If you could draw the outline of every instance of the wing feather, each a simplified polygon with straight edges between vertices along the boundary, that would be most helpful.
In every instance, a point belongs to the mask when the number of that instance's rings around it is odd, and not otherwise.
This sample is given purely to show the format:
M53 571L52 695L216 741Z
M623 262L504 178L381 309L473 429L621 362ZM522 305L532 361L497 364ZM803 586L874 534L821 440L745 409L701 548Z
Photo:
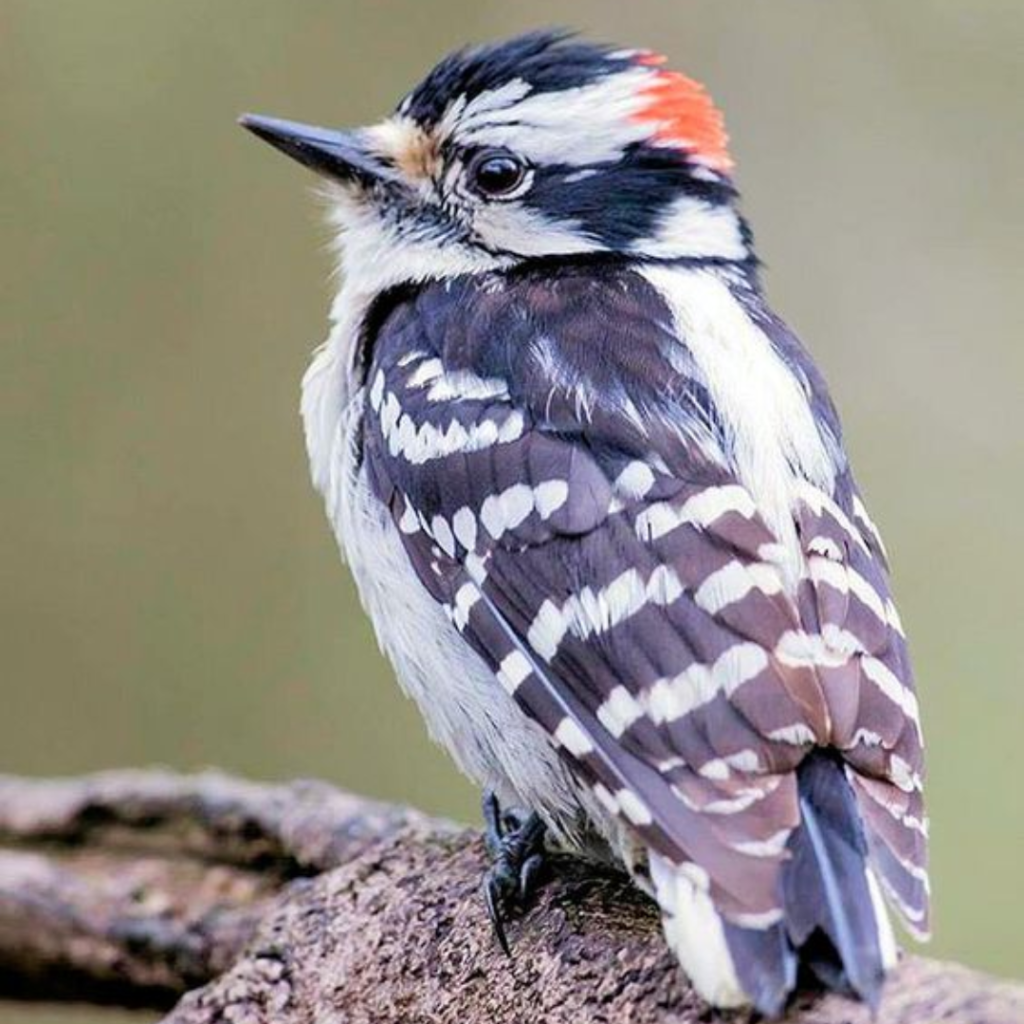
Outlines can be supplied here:
M778 545L751 496L728 468L705 390L665 353L668 329L639 282L622 277L598 289L570 278L474 293L471 286L426 288L414 302L431 330L412 336L414 317L385 322L376 341L364 449L374 487L391 509L416 573L528 716L540 724L597 798L667 863L689 866L722 915L736 926L771 928L783 910L779 879L789 837L801 820L795 769L814 745L842 751L875 868L894 903L919 931L926 927L925 837L920 797L920 730L902 630L892 605L880 541L847 475L830 495L808 486L794 515L807 570L794 593L780 565ZM626 353L580 329L582 315L626 322L634 350ZM463 327L443 329L458 310Z

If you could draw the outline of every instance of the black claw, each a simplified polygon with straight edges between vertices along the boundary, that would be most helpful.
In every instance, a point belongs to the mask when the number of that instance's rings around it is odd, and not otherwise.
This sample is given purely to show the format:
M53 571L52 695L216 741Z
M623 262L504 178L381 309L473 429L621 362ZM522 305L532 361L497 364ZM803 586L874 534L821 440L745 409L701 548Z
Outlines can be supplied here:
M527 858L523 863L519 879L520 888L519 893L521 902L527 903L537 890L539 880L545 865L543 855L536 853Z
M501 896L494 878L489 875L485 878L484 891L485 900L493 931L500 947L506 956L511 957L511 951L505 930L501 909Z
M495 794L488 791L483 796L483 814L485 825L485 843L492 862L485 876L483 888L486 906L498 944L507 956L511 956L505 925L512 910L524 907L536 891L545 865L544 849L545 825L536 813L525 813L511 809L503 811Z

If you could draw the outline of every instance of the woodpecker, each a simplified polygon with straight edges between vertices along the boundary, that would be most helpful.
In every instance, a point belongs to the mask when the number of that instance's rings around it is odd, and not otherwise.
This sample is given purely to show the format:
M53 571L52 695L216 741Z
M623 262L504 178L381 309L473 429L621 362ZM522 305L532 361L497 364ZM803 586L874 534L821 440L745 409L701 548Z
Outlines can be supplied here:
M885 549L855 484L826 382L799 340L765 301L750 229L741 214L723 120L704 88L652 52L595 45L567 33L540 32L459 51L441 61L380 125L348 132L247 114L243 126L323 177L342 275L329 334L302 381L302 413L312 474L381 645L435 737L483 790L495 862L485 887L497 926L534 884L544 839L619 863L661 906L666 939L698 993L712 1004L781 1014L794 990L806 984L844 991L874 1006L897 953L887 903L915 936L927 934L928 904L921 726L904 633L891 595Z

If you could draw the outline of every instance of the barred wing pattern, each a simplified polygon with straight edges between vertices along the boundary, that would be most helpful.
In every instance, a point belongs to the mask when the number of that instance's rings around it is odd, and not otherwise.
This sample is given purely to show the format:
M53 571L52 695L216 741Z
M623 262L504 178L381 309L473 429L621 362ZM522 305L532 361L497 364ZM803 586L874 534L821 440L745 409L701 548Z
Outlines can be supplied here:
M927 906L919 725L905 644L889 591L881 544L844 468L833 495L807 486L794 515L807 566L795 594L785 585L777 543L747 491L729 469L726 443L696 366L687 369L660 296L636 274L593 268L431 285L396 303L378 330L369 369L364 454L372 485L394 516L416 574L527 715L542 725L584 784L662 860L678 868L732 926L776 934L783 915L780 873L801 818L796 768L815 745L837 748L856 794L875 871L894 904L917 932L925 930ZM819 379L793 338L762 309L755 309L785 358L795 362L837 438L838 424Z

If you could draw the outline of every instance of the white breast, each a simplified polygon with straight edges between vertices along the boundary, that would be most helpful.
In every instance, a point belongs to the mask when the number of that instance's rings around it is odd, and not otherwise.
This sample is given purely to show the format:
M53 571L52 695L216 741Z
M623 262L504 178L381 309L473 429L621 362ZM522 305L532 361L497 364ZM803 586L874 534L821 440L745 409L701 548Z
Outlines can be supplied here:
M809 481L827 494L833 493L837 468L816 423L806 390L720 278L709 272L651 266L643 270L644 277L659 291L673 313L675 332L702 371L726 433L737 476L753 498L760 513L787 553L782 567L789 583L794 586L803 569L803 556L796 534L793 512L802 487Z

